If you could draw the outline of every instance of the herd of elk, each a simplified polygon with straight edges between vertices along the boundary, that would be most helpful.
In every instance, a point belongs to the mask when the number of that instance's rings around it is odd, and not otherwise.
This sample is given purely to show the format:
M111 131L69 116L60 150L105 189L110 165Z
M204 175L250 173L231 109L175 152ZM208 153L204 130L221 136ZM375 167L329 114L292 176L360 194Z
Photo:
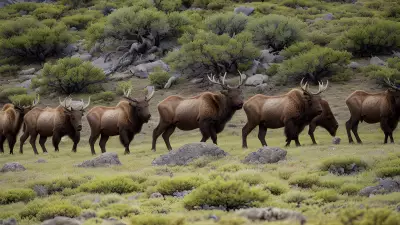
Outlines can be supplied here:
M316 144L314 133L317 126L325 128L331 136L335 136L338 128L338 123L333 114L327 101L323 100L319 95L327 89L328 84L319 83L319 88L317 92L311 92L307 83L300 82L300 89L292 89L288 93L277 96L269 96L258 94L245 101L241 87L245 82L245 76L239 72L240 77L238 86L231 86L225 82L226 74L217 78L212 75L208 77L209 81L222 87L220 93L204 92L196 96L187 98L175 95L167 97L157 105L160 118L157 126L152 133L152 150L156 151L156 140L161 134L168 150L173 150L169 139L176 128L185 131L193 130L199 128L202 136L201 142L206 142L209 138L217 145L217 134L223 131L225 126L237 111L243 108L247 117L247 122L242 130L242 147L247 148L247 136L257 126L259 127L258 136L262 146L268 146L265 139L268 128L272 129L283 128L286 136L286 146L290 145L291 141L295 142L296 146L300 146L299 135L309 124L309 134L313 144ZM63 101L59 100L59 106L55 108L38 108L39 96L34 100L30 105L22 105L18 103L4 105L0 112L0 152L4 152L3 146L6 138L12 155L17 135L22 126L23 133L20 139L20 153L23 153L23 145L29 136L34 153L38 154L36 146L36 139L39 134L39 143L43 152L47 152L45 144L48 137L52 137L52 141L55 151L59 151L59 144L63 136L69 136L73 142L72 151L76 153L82 127L82 119L85 110L90 104L90 96L86 105L82 99L76 107L69 96ZM149 103L154 94L154 88L143 98L130 98L131 89L125 90L123 98L115 107L96 106L89 110L86 116L91 130L89 141L92 154L95 154L94 144L100 136L99 146L102 152L106 152L106 144L110 136L118 136L125 149L125 155L130 153L129 146L134 137L151 118ZM384 143L388 143L388 137L393 144L393 132L397 126L400 115L400 88L386 78L385 83L389 87L387 91L380 93L370 93L358 90L352 93L346 100L351 116L346 123L346 128L349 142L353 143L350 129L353 133L358 143L362 143L357 131L359 122L375 123L379 122L385 135Z

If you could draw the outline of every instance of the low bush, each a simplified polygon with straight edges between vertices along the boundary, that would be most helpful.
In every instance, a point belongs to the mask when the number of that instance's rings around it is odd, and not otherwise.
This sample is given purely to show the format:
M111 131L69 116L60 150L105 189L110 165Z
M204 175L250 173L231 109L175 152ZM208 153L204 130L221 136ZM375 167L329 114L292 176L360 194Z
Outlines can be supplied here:
M221 206L226 208L227 210L236 209L244 207L248 207L253 206L259 202L263 202L268 198L268 194L259 189L254 188L250 188L249 185L241 181L231 180L226 181L219 178L215 180L208 182L200 186L184 198L184 206L188 209L192 209L197 206L203 206L205 205L219 207Z
M283 197L284 201L288 203L299 203L309 198L310 196L309 194L298 191L290 191Z
M237 34L243 31L247 25L248 19L244 14L237 14L232 12L230 13L220 13L213 15L206 19L205 23L208 29L214 33L220 35L225 34L223 33L227 34L232 37L232 36Z
M135 208L129 205L123 204L113 204L99 211L98 215L101 218L107 219L113 217L121 218L126 217L130 215L138 215L139 213L139 209L137 208Z
M138 215L140 216L135 216L131 217L131 225L185 225L186 223L184 218L164 215L151 215L153 216L145 215Z
M319 184L318 185L318 186L328 188L339 188L343 185L344 181L342 180L335 179L329 178L326 180L320 180Z
M20 68L20 67L16 65L11 65L7 64L5 65L1 65L0 68L0 76L12 76L16 75L18 71Z
M328 171L330 167L334 166L335 167L340 167L345 168L349 167L353 165L356 165L365 169L368 168L368 164L364 161L358 158L352 157L335 157L333 158L327 159L322 162L320 166L320 169L323 171Z
M400 166L396 166L398 167L388 167L380 168L375 171L377 177L383 178L388 177L400 176Z
M264 182L264 180L261 174L256 172L257 171L248 171L245 170L237 172L234 176L234 179L245 182L252 186L260 184Z
M36 98L38 96L32 95L20 94L22 95L15 95L9 96L9 100L14 104L22 106L25 106L32 105L32 103Z
M159 10L166 12L171 12L179 10L179 9L182 5L182 1L180 0L154 0L153 2L155 7Z
M169 72L165 71L162 68L158 67L154 69L154 72L150 73L149 76L150 83L155 86L155 87L160 89L164 88L165 85L168 81L171 76L170 76Z
M59 19L61 16L64 10L64 7L60 5L50 4L43 4L42 6L35 9L31 14L40 20L49 19Z
M265 187L267 189L272 193L270 194L277 195L281 195L287 192L289 188L285 185L280 183L274 182L270 182L266 184Z
M301 41L303 42L298 42L293 44L288 47L287 47L279 54L287 58L290 58L299 55L308 51L315 47L315 44L309 41Z
M4 102L4 101L8 101L11 96L27 94L27 90L25 88L21 87L17 87L13 88L6 88L0 92L0 100Z
M290 185L294 185L303 188L310 188L314 185L318 185L319 183L319 177L315 175L297 175L295 176L294 176L289 179L289 183Z
M315 193L315 197L316 199L320 199L324 202L334 202L338 200L339 198L337 192L334 190L329 189L327 190L323 190Z
M281 179L285 180L288 180L295 171L296 170L282 169L284 170L280 170L278 173L278 175Z
M357 195L359 192L363 187L363 186L355 184L344 184L344 186L343 184L339 190L339 193L342 194L353 195Z
M36 185L40 185L45 187L50 195L55 193L64 191L66 189L75 189L79 187L82 184L88 181L88 180L84 178L71 177L67 177L65 178L61 178L55 179L51 181L41 181L30 184L31 189L32 188Z
M340 220L342 224L361 225L365 225L373 223L375 225L395 225L400 223L400 214L396 213L394 210L386 208L373 208L369 209L346 209L341 212L339 216Z
M5 192L0 192L0 204L5 205L3 204L8 204L22 201L25 202L27 202L35 198L36 196L35 192L33 190L29 189L11 189L13 190L3 191Z
M334 82L345 82L351 80L355 75L353 69L346 69L340 72L339 72L332 76L331 80Z
M311 6L310 3L304 0L286 0L281 3L281 4L287 7L293 8L302 7L309 7Z
M37 214L37 219L41 221L51 219L57 216L61 216L73 218L79 216L81 212L81 208L77 206L72 205L71 203L65 202L61 202L57 204L50 204L46 206L39 210Z
M19 216L23 219L34 219L38 216L37 215L41 210L49 205L49 201L48 201L44 199L36 198L28 203L25 207L19 214Z
M161 181L157 186L157 191L161 193L163 195L171 195L175 192L179 192L188 190L192 190L200 185L204 182L204 180L198 177L175 177L165 180Z
M106 92L101 92L97 94L93 95L92 96L92 100L95 102L110 102L114 100L116 96L117 95L113 92L109 91L104 91Z
M91 14L87 15L77 14L78 15L74 15L63 17L61 20L62 22L69 27L74 27L78 29L78 30L85 29L89 24L91 22L99 18L101 16L89 15Z
M230 4L230 1L228 0L213 0L207 5L207 9L214 10L219 10L223 8L229 4Z
M96 179L84 184L79 187L80 190L84 192L99 193L107 194L108 193L116 193L120 194L129 193L140 190L140 188L139 184L128 178L124 177L115 177L117 178L101 179Z
M120 81L122 82L118 82L117 85L116 90L116 94L121 96L125 93L123 92L126 91L131 88L132 88L132 82L130 81Z

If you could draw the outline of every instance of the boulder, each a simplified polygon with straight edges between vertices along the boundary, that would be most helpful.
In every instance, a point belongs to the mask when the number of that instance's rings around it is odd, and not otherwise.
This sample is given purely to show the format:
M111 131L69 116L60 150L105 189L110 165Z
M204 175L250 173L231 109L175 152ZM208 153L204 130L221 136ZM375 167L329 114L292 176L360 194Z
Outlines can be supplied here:
M184 198L184 197L192 192L191 190L185 190L183 191L178 191L173 193L172 195L177 198Z
M240 6L234 9L234 13L239 14L237 13L242 13L247 16L251 15L254 11L255 9L252 7L250 7Z
M31 75L35 73L36 69L34 68L29 68L31 69L22 70L17 74L21 75Z
M258 68L260 64L260 61L258 60L253 60L253 63L250 69L245 72L246 75L248 76L252 76L257 73Z
M25 80L30 80L36 77L36 75L21 75L19 76L18 77L19 81L22 82L27 81Z
M260 164L275 163L277 162L285 159L288 152L284 150L277 147L269 147L265 146L261 148L256 152L253 152L247 155L243 161L244 163L253 164Z
M370 63L371 65L386 66L386 62L382 60L378 57L375 56L370 59Z
M76 31L79 30L75 27L72 27L68 30L72 31Z
M202 78L195 78L191 80L190 83L195 84L201 83L205 80Z
M46 163L48 162L44 159L39 159L35 162L38 163Z
M202 157L211 157L220 158L224 157L228 154L216 145L202 142L196 143L187 144L181 147L177 150L174 150L153 160L152 165L186 165L196 159Z
M24 171L26 170L24 166L17 162L10 162L12 163L8 163L4 164L4 165L0 171L1 172L9 172Z
M37 196L42 197L46 196L48 195L48 191L47 187L46 187L42 185L34 185L33 190L36 192Z
M18 87L22 87L28 89L31 87L32 80L26 80L22 82L17 84L16 86Z
M359 191L359 195L363 196L367 196L379 194L386 194L394 192L400 192L400 180L392 179L384 179L380 180L378 185L366 187Z
M256 92L259 93L265 93L269 88L267 83L264 83L256 86Z
M76 44L68 44L62 51L63 54L67 56L70 56L75 54L79 49Z
M360 68L361 66L359 63L355 62L351 62L348 66L349 68L354 69Z
M260 62L263 63L273 63L275 61L276 55L275 56L272 52L271 54L271 50L267 49L263 50L261 50L261 54L259 58Z
M153 193L152 193L149 198L163 198L163 195L161 193L157 192Z
M400 58L400 52L396 51L392 51L393 55L393 56L398 57Z
M247 78L247 79L245 83L245 85L250 86L255 86L265 83L267 80L268 82L268 76L266 75L261 74L257 74L255 75Z
M92 218L96 218L97 216L96 212L92 211L88 211L84 212L79 216L85 220L91 219Z
M142 64L135 66L129 68L130 72L135 76L141 78L147 78L149 74L149 73L153 72L155 68L159 67L163 69L165 71L170 71L170 69L168 65L161 60L157 60L157 61Z
M275 56L274 63L281 63L286 59L285 56L279 54Z
M83 224L79 221L75 219L66 217L59 216L55 217L55 218L44 221L41 225L80 225Z
M104 57L100 57L95 60L91 62L93 66L94 66L103 70L104 71L111 69L112 65L113 67L113 62L111 61L104 62L105 58Z
M74 55L73 54L72 58L76 57L81 59L83 61L90 61L92 57L92 55L88 53L86 53L80 54L78 53Z
M333 137L332 140L332 144L336 145L340 144L341 138L337 137Z
M83 163L76 165L79 167L104 167L116 165L122 165L119 159L117 154L112 152L105 152L107 153L102 153L100 156L96 157L93 159L84 161Z
M329 21L334 19L334 17L332 13L329 13L325 15L321 18L324 20Z
M174 82L178 79L177 78L176 76L171 76L166 84L165 83L164 89L168 89L172 86L173 82Z
M236 213L240 216L244 217L252 221L266 221L270 222L275 221L289 220L290 221L296 221L301 225L305 224L306 220L305 216L298 212L290 210L271 207L266 207L268 208L256 208L242 209L237 211Z
M328 172L332 173L333 174L341 176L342 175L351 175L364 171L365 169L364 167L356 164L357 163L353 163L345 166L336 165L332 165L328 168Z
M8 218L10 219L0 220L0 225L16 225L18 224L16 219L14 218Z

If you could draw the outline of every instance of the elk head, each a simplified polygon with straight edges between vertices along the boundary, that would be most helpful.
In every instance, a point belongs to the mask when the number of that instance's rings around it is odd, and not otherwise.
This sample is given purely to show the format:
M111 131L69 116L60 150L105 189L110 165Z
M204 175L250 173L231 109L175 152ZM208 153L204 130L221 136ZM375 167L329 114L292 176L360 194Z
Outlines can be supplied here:
M32 109L38 104L40 100L40 96L37 94L35 98L30 105L24 105L19 102L13 102L14 108L24 115L30 111Z
M66 97L63 102L59 97L60 106L62 106L65 114L69 120L70 125L72 126L74 130L78 132L82 130L82 118L84 114L84 110L90 105L90 96L86 105L84 103L82 99L81 101L82 103L80 108L73 108L72 105L72 98L68 97Z
M226 98L228 101L228 103L233 109L238 110L242 108L243 106L244 101L244 97L241 88L241 86L245 83L246 77L243 81L243 76L247 77L238 71L240 76L239 80L239 84L236 86L229 86L231 85L225 83L226 73L227 75L226 71L221 81L220 77L221 79L220 75L218 81L212 73L211 76L207 76L209 80L211 83L220 85L223 89L221 92Z
M136 113L141 120L147 123L150 120L151 116L149 109L149 102L154 95L155 92L154 87L148 87L148 94L142 99L131 98L130 95L132 88L127 89L129 90L123 90L124 94L123 98L127 99L134 112Z
M324 92L327 88L329 83L328 80L325 86L322 82L318 82L319 86L318 92L314 93L309 90L309 88L308 83L303 84L304 77L301 82L300 81L300 86L303 92L305 101L306 102L305 106L305 111L307 116L314 117L321 114L322 112L322 107L320 102L321 100L320 93Z
M396 84L389 79L387 78L384 80L386 85L389 88L387 93L391 103L392 104L395 106L396 111L400 111L400 88L396 86Z

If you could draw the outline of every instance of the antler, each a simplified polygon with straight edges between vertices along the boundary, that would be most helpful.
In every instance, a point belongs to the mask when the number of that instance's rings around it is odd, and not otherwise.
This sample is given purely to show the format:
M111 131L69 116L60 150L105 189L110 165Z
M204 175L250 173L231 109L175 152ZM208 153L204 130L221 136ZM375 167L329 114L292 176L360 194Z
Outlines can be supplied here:
M69 96L65 98L64 101L61 101L60 97L59 99L60 105L69 110L70 110L72 100Z
M225 83L225 78L227 73L225 71L224 77L223 75L222 84L221 82L216 80L214 75L212 74L211 73L211 78L208 74L207 76L210 82L212 83L221 85L223 88L228 88L227 84L226 86Z
M390 79L386 78L385 78L384 82L385 80L385 82L389 87L398 91L400 91L400 88L397 87L395 83L393 83Z
M31 107L33 108L34 107L39 103L40 99L40 95L38 93L35 99L35 100L32 101L32 103Z
M155 90L153 86L152 89L151 93L148 93L148 94L145 98L146 101L150 101L153 96L155 92Z
M303 78L300 83L300 86L303 91L309 94L311 94L308 90L308 83L307 81L304 85L303 82L304 78Z
M81 99L82 105L82 106L81 110L85 110L90 104L91 100L91 96L89 96L88 101L88 102L85 106L84 103L83 99Z
M318 92L314 93L310 91L309 92L308 83L307 81L304 85L303 82L304 78L303 78L300 83L301 89L305 92L309 94L316 95L317 95L323 92L327 89L329 82L328 80L325 86L323 83L324 82L318 82L319 86Z
M128 88L130 89L124 90L123 89L123 93L125 97L129 97L132 89L132 87Z

